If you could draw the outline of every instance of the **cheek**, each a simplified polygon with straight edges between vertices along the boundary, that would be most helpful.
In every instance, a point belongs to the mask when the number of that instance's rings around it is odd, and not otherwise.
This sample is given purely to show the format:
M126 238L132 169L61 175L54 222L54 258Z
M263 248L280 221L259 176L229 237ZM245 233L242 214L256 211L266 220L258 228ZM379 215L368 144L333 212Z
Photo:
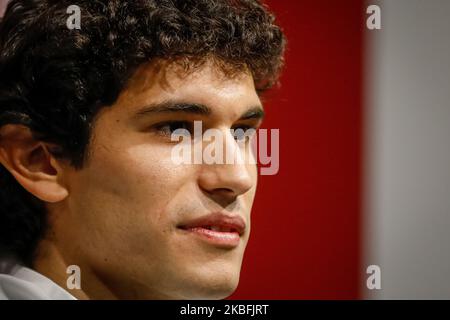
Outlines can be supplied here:
M139 145L126 148L112 145L107 149L98 150L92 154L87 168L82 170L75 186L72 201L76 214L78 225L83 225L85 239L94 243L103 243L106 238L112 248L127 247L124 249L136 252L149 249L149 243L161 243L164 231L170 228L173 218L166 209L177 193L182 192L183 186L192 179L192 173L189 169L175 166L171 160L170 153L163 147Z
M126 148L119 148L103 153L94 158L92 162L95 162L91 169L94 174L97 186L105 192L119 197L123 197L133 202L138 202L146 198L150 198L154 199L167 197L184 182L183 177L189 174L184 168L178 167L171 161L170 152L167 147L161 146L162 147L155 146L149 147L145 145L139 145Z

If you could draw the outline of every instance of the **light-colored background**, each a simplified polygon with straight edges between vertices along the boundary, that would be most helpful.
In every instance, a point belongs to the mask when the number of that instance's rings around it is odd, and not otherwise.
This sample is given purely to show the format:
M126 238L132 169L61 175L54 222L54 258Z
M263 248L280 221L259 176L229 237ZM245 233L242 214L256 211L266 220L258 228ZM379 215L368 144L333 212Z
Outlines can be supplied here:
M380 5L382 13L382 31L367 31L366 74L366 173L365 177L366 187L363 252L365 265L374 264L381 266L382 278L382 291L364 291L365 297L387 299L416 298L432 299L450 298L450 0L387 0L369 3Z

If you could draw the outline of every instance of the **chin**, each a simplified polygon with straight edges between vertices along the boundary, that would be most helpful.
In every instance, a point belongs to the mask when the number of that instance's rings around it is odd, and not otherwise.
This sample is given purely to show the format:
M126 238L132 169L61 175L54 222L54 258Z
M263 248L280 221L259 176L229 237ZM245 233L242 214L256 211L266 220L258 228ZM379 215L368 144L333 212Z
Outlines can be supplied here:
M215 277L210 277L207 279L202 279L201 283L193 284L193 290L190 290L190 292L186 293L185 298L191 300L219 300L224 299L230 296L237 288L239 281L239 274L235 275L226 275L222 274Z
M195 294L192 296L187 298L187 299L198 300L221 300L226 298L233 294L237 287L237 283L236 285L230 286L224 286L220 288L209 288L206 290L200 291Z

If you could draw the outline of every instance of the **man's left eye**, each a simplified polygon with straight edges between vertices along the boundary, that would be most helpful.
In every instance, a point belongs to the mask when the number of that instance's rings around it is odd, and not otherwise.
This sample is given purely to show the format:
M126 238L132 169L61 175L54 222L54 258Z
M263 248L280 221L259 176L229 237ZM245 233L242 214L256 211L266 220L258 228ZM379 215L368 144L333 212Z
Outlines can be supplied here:
M244 141L246 136L249 137L254 136L252 135L256 132L256 128L255 128L251 126L242 125L242 126L233 127L231 130L232 134L234 137L236 141Z

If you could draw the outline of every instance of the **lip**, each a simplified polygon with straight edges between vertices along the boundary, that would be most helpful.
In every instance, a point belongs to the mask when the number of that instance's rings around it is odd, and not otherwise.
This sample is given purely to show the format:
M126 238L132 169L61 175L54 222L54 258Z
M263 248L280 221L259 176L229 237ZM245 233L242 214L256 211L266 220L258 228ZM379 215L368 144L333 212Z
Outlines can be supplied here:
M244 234L246 226L245 222L241 216L227 214L220 212L215 212L189 221L178 226L179 229L204 241L212 245L225 248L233 248L239 245L240 241L240 237Z

